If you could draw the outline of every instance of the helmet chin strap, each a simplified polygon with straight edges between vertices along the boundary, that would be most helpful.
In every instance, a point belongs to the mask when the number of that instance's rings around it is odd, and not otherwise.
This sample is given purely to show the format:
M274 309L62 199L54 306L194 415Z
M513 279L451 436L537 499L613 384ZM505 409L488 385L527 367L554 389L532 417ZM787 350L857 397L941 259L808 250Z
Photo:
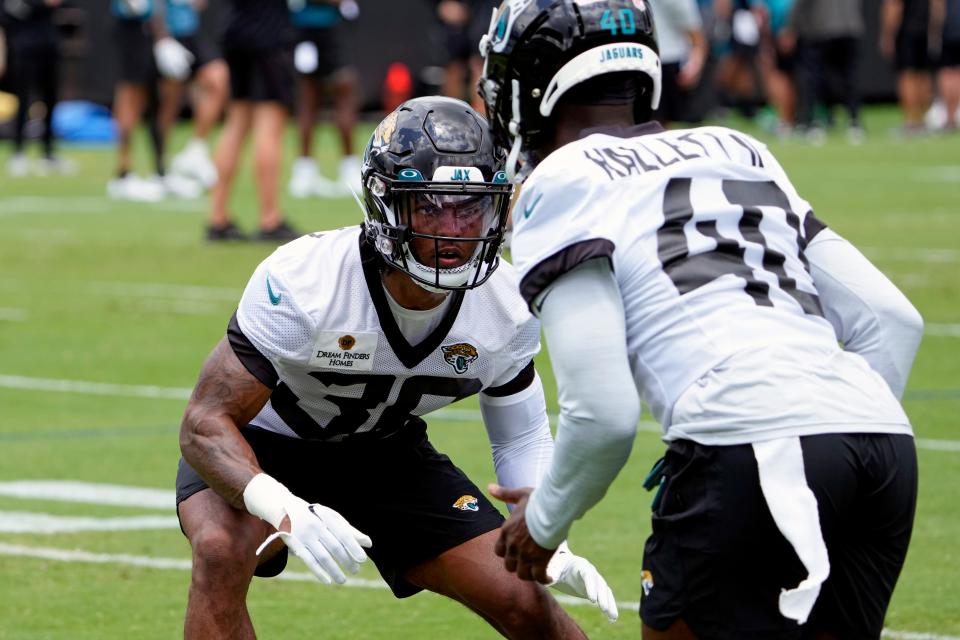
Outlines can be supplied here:
M521 117L520 110L520 82L516 79L512 79L512 93L511 97L512 105L512 118L508 126L508 130L514 137L514 141L507 159L505 168L508 180L513 182L517 176L517 163L518 165L522 144L522 138L520 130Z

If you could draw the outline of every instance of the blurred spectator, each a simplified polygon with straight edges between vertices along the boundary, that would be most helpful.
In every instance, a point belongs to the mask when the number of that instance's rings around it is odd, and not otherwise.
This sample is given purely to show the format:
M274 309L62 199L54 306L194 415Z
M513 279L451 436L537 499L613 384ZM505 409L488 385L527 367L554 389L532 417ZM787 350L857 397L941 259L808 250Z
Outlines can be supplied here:
M9 56L10 83L18 101L14 130L14 152L8 163L8 173L12 176L24 176L29 172L30 166L24 150L25 131L34 96L38 94L44 105L43 156L36 168L40 174L63 173L70 171L69 165L55 154L52 121L53 112L58 100L59 60L59 35L53 21L53 12L61 4L61 0L8 0L0 4L0 25L5 29ZM3 75L3 64L0 64L0 75Z
M158 124L162 138L165 141L183 106L184 92L192 85L192 111L194 123L193 135L183 150L172 159L170 169L171 179L190 180L204 189L212 187L217 177L207 142L208 136L222 114L228 95L229 72L218 45L200 30L200 12L206 8L206 0L163 0L163 15L157 17L162 23L160 28L176 40L192 58L187 69L173 69L173 75L167 75L161 80Z
M933 32L939 35L939 41L936 48L939 50L937 80L939 96L945 110L943 129L947 131L955 131L957 127L957 114L960 109L960 0L933 0L934 25L938 28Z
M479 40L488 32L493 12L500 3L496 0L434 0L430 3L435 5L436 14L441 26L446 56L446 65L444 79L441 89L441 94L468 101L473 108L481 113L485 113L485 107L477 92L477 84L482 71L483 61L479 53Z
M838 102L842 103L848 113L848 139L857 144L864 138L860 121L858 49L864 30L861 0L795 0L788 24L787 40L796 37L798 50L798 66L799 102L798 123L816 143L823 140L823 132L814 121L814 108L820 103L830 106ZM832 123L832 115L828 115L828 125Z
M211 241L243 240L247 237L232 221L228 207L238 162L251 129L254 137L254 179L258 190L259 228L254 238L258 240L283 242L298 237L299 233L283 219L279 206L279 184L284 132L294 97L294 71L290 48L291 28L286 0L232 0L232 9L224 35L223 49L229 69L232 96L227 111L226 124L219 140L215 155L218 180L213 189L206 237Z
M903 132L909 136L924 131L924 115L932 99L932 88L931 77L932 61L929 54L929 34L931 26L930 0L884 0L879 44L881 52L887 59L892 60L898 75L898 94L904 121Z
M794 82L795 62L795 39L791 31L787 28L788 20L793 4L793 0L760 0L755 7L760 12L762 27L760 65L768 100L778 116L774 129L777 133L787 134L796 123L797 94Z
M107 183L107 195L113 199L150 202L163 200L166 190L161 182L141 177L131 171L130 153L132 136L136 126L141 121L150 99L155 105L157 72L154 56L154 40L151 20L153 9L152 0L111 0L111 10L115 20L113 35L120 67L119 77L115 87L113 113L118 129L117 158L116 176ZM154 119L151 129L155 165L158 175L163 173L162 159L160 151L162 146L158 138L159 133Z
M708 52L708 44L703 31L700 11L695 0L651 0L649 5L652 9L656 26L662 65L662 92L660 105L655 114L656 119L665 124L685 119L684 104L686 96L699 82Z
M360 107L358 75L349 58L342 19L358 17L358 6L351 0L305 0L291 9L291 20L298 33L294 59L298 77L297 115L299 130L300 154L294 164L288 188L293 197L303 198L311 196L336 197L348 194L350 189L360 194L360 161L355 151L353 137ZM313 153L314 131L324 88L332 91L335 107L334 119L339 135L341 157L337 182L327 178L320 173Z
M759 95L760 78L757 66L760 44L760 19L762 11L754 8L755 0L715 0L714 4L715 32L714 37L722 41L725 35L727 42L726 48L721 49L714 80L724 103L738 108L745 117L752 118L761 99Z

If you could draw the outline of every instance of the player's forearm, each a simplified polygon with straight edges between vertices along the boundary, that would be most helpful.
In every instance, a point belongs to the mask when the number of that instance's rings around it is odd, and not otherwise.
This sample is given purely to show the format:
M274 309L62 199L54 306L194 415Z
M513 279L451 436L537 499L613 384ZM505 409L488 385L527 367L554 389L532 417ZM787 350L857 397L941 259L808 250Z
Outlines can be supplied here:
M480 408L490 440L497 480L501 486L513 488L537 486L550 464L553 452L553 440L549 425L541 380L537 374L528 388L508 397L491 397L480 394Z
M627 359L624 313L617 284L608 265L600 260L594 260L559 278L543 300L541 318L558 386L561 411L552 465L527 506L526 515L529 531L539 545L554 549L567 535L571 524L601 499L629 456L640 412L639 400Z
M829 229L823 229L809 244L805 252L826 317L830 321L845 349L861 356L881 375L898 398L902 396L923 332L923 321L919 313L894 284L851 244Z

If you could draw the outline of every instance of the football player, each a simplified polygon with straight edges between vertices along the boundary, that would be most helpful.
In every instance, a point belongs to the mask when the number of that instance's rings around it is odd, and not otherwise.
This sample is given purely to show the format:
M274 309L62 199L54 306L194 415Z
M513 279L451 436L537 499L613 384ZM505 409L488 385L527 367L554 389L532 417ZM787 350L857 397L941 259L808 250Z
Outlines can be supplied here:
M851 245L820 221L762 142L723 126L667 131L649 119L660 98L661 67L651 14L645 0L505 1L481 45L487 67L481 85L497 144L510 151L507 171L525 181L512 214L514 228L512 251L523 297L540 317L557 379L561 413L553 462L537 489L492 487L495 496L517 504L501 531L497 551L520 577L546 581L548 560L573 523L600 499L629 456L643 399L663 427L667 453L646 484L659 488L643 561L641 614L645 638L877 638L909 543L916 497L917 467L911 426L899 403L922 333L922 319L905 297Z
M188 638L250 638L254 632L244 601L252 576L276 576L285 566L288 550L303 560L320 581L341 583L369 556L398 598L427 589L462 602L508 638L584 638L578 627L540 585L522 581L505 570L492 550L503 518L464 473L431 445L422 415L478 393L499 482L510 485L536 483L551 459L552 444L542 387L531 361L539 348L539 326L519 297L512 267L499 259L510 190L486 122L464 102L446 98L423 98L405 102L379 125L365 150L363 172L364 225L307 235L278 249L255 270L225 336L208 357L185 413L181 433L182 460L177 475L178 516L193 549L193 570L185 629ZM548 570L558 589L592 600L612 621L618 615L612 592L592 564L564 549Z

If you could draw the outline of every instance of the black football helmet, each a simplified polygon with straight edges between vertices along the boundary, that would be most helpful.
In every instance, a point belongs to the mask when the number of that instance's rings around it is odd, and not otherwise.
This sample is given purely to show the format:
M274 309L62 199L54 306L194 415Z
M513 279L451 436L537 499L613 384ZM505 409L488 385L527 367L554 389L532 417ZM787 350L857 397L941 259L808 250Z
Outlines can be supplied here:
M646 0L505 0L492 18L489 33L481 39L480 50L485 60L484 71L479 84L497 145L510 151L506 167L511 179L521 179L531 170L538 160L531 153L541 147L550 128L549 119L559 98L574 86L597 76L611 73L634 72L649 75L652 89L640 97L653 110L659 105L661 89L661 65L652 14Z
M388 266L407 274L423 287L433 291L470 289L484 283L498 266L512 187L503 170L503 153L494 145L487 121L463 101L441 97L427 97L408 100L386 117L375 130L363 154L362 183L365 233ZM452 215L457 223L445 228L463 230L463 235L451 233L439 234L425 225L442 215ZM418 256L416 246L430 248Z

